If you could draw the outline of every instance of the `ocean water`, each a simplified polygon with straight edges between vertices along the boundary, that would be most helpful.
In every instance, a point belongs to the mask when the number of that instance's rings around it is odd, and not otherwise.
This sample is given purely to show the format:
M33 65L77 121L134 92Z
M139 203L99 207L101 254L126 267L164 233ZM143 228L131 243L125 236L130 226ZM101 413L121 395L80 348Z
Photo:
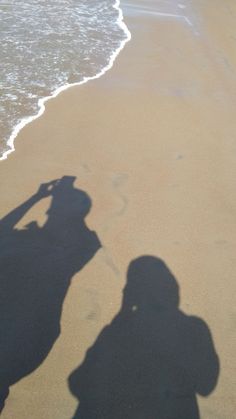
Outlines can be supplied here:
M116 56L130 38L130 34L124 22L119 0L0 0L0 143L0 158L5 158L14 148L14 139L22 127L44 111L44 102L50 97L54 96L69 85L85 82L92 78L98 77L111 67Z

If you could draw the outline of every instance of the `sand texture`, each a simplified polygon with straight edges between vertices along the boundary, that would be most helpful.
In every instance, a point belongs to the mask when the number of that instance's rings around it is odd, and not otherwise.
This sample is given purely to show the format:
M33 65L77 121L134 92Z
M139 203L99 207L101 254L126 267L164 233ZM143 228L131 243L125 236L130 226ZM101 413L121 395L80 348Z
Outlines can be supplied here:
M15 143L16 151L0 164L1 224L1 296L2 369L1 386L11 385L10 392L2 412L2 419L233 419L235 415L235 350L236 196L236 129L235 120L236 98L236 8L233 1L204 1L193 2L192 27L185 20L137 13L125 4L126 22L132 34L132 39L118 57L113 68L99 79L69 90L47 103L45 114L22 130Z

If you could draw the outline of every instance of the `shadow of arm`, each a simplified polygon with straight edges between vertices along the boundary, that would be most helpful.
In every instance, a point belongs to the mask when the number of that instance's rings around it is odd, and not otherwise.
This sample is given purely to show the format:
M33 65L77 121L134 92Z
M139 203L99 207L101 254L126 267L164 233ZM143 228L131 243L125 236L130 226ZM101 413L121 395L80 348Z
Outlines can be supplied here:
M220 368L219 358L214 347L213 340L210 331L205 323L201 320L197 318L192 318L193 324L193 330L195 330L195 334L196 344L195 348L196 358L195 367L196 365L195 378L196 392L200 395L206 397L213 391L217 384Z
M39 200L37 196L35 195L34 195L18 207L13 210L8 214L0 220L0 231L5 230L12 230L15 226L23 217L34 204Z
M45 184L41 184L36 194L33 195L27 200L4 217L0 220L0 231L5 230L12 230L15 226L23 217L37 202L51 194L51 192L49 188L53 183L54 182L52 182Z

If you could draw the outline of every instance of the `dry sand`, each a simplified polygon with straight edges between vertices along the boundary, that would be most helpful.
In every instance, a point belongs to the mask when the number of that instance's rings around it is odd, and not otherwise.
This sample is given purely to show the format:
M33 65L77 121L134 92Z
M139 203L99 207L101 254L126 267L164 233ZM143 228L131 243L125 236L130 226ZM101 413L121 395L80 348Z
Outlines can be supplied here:
M16 152L0 164L1 218L32 196L38 189L40 184L68 175L77 177L75 186L87 192L92 200L91 210L86 219L87 226L96 233L103 246L83 269L74 276L63 305L60 335L49 354L39 367L12 387L2 414L2 419L63 419L72 417L78 404L68 388L67 378L82 362L88 348L92 346L101 331L119 311L128 266L131 260L145 254L161 257L174 275L180 287L180 309L187 314L201 318L208 325L220 362L218 385L207 397L198 397L201 419L233 419L235 412L235 320L236 225L235 221L236 145L235 107L236 80L235 76L236 8L233 0L221 1L194 1L194 27L179 19L167 19L129 13L126 20L133 37L118 58L112 70L100 79L77 88L70 89L48 103L46 111L42 117L23 129L15 142ZM50 197L39 201L18 224L18 229L35 219L42 227L47 217L45 213L50 205ZM19 286L15 275L15 288Z

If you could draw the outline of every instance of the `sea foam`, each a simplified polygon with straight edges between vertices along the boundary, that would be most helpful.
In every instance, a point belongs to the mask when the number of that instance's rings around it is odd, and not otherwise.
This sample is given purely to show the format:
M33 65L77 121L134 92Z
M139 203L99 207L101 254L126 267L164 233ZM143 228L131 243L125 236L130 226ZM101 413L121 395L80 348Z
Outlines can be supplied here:
M24 1L20 6L17 0L12 0L6 3L0 0L0 12L3 24L0 35L3 47L0 56L2 56L2 64L0 72L1 82L0 87L2 91L0 107L3 138L1 139L0 160L6 159L8 155L15 150L14 140L23 127L42 115L45 109L46 102L70 87L80 85L100 77L113 66L114 61L127 42L131 39L131 34L124 21L119 0L114 3L110 0L84 0L74 1L56 0L40 1L36 0Z

